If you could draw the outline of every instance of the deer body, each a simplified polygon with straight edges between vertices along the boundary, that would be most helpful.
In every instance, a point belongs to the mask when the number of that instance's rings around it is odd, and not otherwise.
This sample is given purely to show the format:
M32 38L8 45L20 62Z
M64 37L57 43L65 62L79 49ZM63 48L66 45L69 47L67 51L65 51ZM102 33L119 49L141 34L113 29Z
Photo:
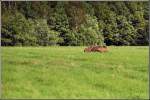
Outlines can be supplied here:
M107 52L108 50L109 49L105 46L91 46L89 47L84 49L84 52Z

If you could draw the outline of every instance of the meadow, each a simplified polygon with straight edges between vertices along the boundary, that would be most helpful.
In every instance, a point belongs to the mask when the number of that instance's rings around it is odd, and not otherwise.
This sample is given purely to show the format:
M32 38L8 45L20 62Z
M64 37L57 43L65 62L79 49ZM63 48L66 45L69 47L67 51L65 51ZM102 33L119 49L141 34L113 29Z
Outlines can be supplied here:
M148 46L122 46L118 47L112 46L108 47L110 52L104 53L87 53L83 52L85 47L58 47L52 47L1 47L2 77L2 98L45 98L71 98L81 99L84 98L96 98L119 99L124 98L128 99L143 98L148 98L148 78L149 50Z

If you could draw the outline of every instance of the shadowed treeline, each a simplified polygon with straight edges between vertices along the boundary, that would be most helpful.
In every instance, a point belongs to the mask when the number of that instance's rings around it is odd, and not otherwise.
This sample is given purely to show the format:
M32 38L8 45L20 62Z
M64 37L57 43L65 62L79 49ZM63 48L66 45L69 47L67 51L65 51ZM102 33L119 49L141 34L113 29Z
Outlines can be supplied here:
M148 45L148 1L138 1L133 2L129 1L109 1L105 2L99 1L92 2L92 1L76 2L62 1L63 2L57 1L16 1L18 2L12 1L2 1L2 23L1 40L2 46L14 46L18 45L27 46L40 46L57 45L66 46L71 45L71 46L94 45Z

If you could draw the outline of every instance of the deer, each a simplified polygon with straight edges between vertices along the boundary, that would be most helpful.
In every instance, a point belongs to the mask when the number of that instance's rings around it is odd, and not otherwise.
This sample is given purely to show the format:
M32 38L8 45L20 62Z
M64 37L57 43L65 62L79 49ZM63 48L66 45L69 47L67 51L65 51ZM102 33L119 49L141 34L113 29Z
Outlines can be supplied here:
M109 49L105 46L91 46L89 47L84 49L84 52L107 52L108 50Z

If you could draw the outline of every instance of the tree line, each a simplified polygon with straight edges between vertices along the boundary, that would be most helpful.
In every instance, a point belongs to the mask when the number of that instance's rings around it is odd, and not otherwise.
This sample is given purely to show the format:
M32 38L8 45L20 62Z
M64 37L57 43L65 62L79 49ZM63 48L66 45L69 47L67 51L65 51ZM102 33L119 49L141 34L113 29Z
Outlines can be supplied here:
M119 46L124 45L148 45L149 35L149 13L148 15L149 8L148 1L2 1L1 6L1 19L2 23L1 38L1 45L4 46L47 46L51 45L70 46L75 46L96 45L115 45Z

